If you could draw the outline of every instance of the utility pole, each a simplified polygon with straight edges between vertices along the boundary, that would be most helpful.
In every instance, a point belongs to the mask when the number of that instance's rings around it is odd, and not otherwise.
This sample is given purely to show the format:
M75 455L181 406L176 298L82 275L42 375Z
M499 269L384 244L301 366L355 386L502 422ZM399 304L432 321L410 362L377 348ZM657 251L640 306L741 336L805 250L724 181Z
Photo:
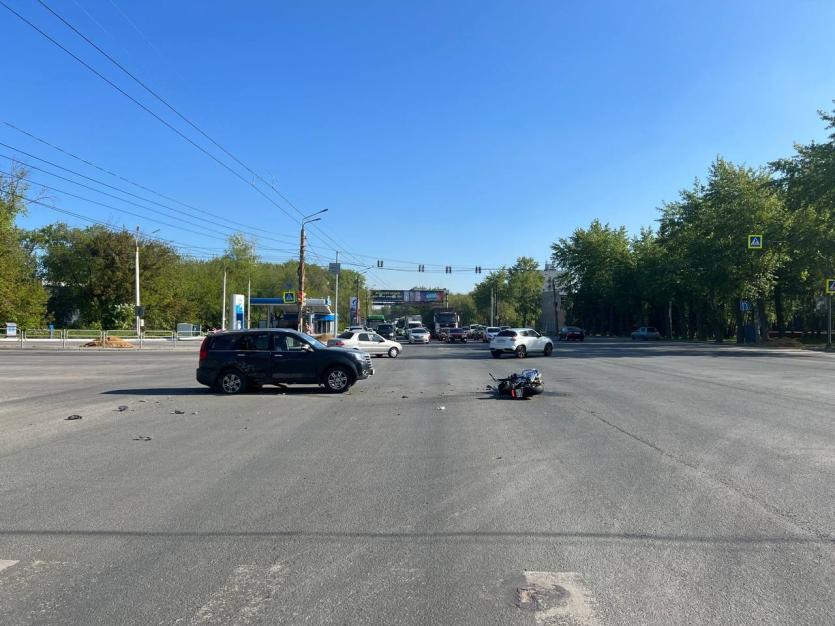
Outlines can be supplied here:
M305 224L318 221L322 218L309 219L326 211L329 209L324 209L303 218L301 222L299 262L298 273L299 293L297 294L298 312L297 328L300 332L304 330L304 325L303 314L305 295L305 247L306 243L305 228Z
M223 277L222 298L222 319L221 330L226 330L226 294L227 276L227 272L225 267L224 269Z
M551 279L551 285L552 289L553 301L555 320L555 325L554 332L559 334L559 301L556 286L556 278L552 276Z
M135 241L135 304L136 308L135 312L136 322L136 329L137 337L141 337L141 324L140 305L141 307L140 292L139 265L139 248L140 228L137 224L136 228Z
M304 331L303 320L304 297L305 281L305 223L302 222L300 237L300 248L299 257L298 276L299 292L297 295L298 311L297 330Z
M247 300L246 317L246 328L248 329L251 327L250 318L251 289L251 276L248 280Z
M339 280L340 272L338 256L339 256L339 252L337 249L336 254L336 264L337 268L335 282L335 302L334 331L334 336L339 335Z
M360 302L359 298L360 290L360 280L359 275L357 275L356 286L356 300L355 319L354 323L359 326L360 314L359 308L360 306Z
M490 302L490 325L495 327L494 320L494 304L495 298L494 289L495 288L491 287Z

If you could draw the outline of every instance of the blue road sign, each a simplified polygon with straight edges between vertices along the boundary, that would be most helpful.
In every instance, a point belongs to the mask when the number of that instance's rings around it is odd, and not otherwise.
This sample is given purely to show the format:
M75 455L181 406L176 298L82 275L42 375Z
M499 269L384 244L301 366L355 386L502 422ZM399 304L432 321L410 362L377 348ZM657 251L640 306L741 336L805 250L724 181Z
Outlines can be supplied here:
M763 235L759 234L752 234L748 236L748 249L763 249Z
M828 278L826 281L826 290L827 294L831 295L835 294L835 278Z

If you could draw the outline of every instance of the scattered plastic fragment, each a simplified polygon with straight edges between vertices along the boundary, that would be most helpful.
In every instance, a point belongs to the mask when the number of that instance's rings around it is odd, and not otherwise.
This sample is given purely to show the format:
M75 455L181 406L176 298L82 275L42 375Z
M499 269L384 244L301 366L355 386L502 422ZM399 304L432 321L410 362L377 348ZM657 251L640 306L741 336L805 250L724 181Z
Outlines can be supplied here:
M138 435L134 437L133 436L133 440L138 441L148 441L152 440L152 436Z
M77 414L73 414L66 417L65 420L78 420L82 419L82 416Z
M172 414L185 414L185 411L178 409L176 409L172 411Z
M126 405L119 405L117 408L118 411L121 412L127 411L129 407Z

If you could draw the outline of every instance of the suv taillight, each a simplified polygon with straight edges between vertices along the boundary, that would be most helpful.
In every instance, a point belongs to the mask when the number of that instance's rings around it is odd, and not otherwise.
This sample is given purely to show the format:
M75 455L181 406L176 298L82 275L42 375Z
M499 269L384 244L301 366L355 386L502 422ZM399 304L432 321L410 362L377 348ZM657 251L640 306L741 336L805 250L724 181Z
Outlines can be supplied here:
M208 356L208 348L207 344L209 340L205 337L200 347L199 356L199 360L201 361L205 360Z

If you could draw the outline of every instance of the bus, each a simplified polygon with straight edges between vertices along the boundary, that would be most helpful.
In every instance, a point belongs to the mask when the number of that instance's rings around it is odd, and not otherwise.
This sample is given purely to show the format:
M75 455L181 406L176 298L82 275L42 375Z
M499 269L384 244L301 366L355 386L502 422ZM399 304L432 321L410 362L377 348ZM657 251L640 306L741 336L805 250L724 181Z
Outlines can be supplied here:
M366 326L367 326L376 331L378 326L383 323L387 323L384 315L369 315L366 320Z

